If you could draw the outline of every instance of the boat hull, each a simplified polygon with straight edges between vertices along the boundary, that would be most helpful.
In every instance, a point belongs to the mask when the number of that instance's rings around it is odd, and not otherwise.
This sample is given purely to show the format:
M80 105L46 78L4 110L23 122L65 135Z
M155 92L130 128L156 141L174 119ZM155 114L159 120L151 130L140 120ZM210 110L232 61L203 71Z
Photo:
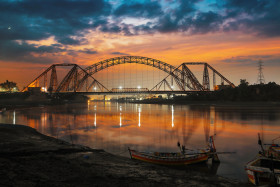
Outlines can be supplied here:
M155 164L164 165L177 166L193 164L198 163L205 162L207 161L209 157L207 152L206 152L199 154L187 155L183 156L182 154L178 153L164 153L170 155L160 156L156 156L156 153L151 154L139 152L134 150L129 150L132 159L135 159Z
M268 158L264 157L257 157L257 158L249 162L245 167L246 172L248 177L248 180L253 184L257 186L262 185L274 183L276 183L278 187L280 183L280 170L279 165L280 167L280 161L278 160L272 160Z

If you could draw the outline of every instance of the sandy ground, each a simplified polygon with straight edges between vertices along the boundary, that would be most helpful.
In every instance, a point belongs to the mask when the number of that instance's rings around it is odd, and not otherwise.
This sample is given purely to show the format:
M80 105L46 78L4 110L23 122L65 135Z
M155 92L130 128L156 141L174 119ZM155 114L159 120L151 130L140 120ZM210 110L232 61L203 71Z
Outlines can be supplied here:
M3 186L93 186L206 186L221 186L225 187L236 186L247 186L247 184L217 176L210 172L199 172L189 168L180 169L154 165L110 154L102 150L95 150L87 147L76 145L72 145L66 142L50 137L41 134L34 129L26 126L18 125L0 124L0 185Z

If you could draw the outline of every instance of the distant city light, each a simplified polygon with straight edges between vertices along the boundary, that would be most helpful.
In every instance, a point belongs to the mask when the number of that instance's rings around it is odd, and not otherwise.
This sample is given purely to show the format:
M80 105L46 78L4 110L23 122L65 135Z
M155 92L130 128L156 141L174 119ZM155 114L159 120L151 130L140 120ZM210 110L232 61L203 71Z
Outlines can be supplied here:
M140 86L136 87L139 89L142 87Z
M46 87L42 87L41 89L44 93L45 91L46 93L47 89Z
M122 89L122 86L119 86L119 89Z

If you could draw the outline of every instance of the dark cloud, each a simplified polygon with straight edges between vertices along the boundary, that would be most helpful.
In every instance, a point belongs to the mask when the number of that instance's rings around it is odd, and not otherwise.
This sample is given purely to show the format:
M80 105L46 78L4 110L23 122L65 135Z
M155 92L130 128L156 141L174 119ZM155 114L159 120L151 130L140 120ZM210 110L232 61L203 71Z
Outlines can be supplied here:
M40 56L44 53L57 53L65 51L68 51L62 46L87 44L87 41L84 37L88 29L95 29L101 25L108 23L106 17L111 13L111 5L103 0L50 0L46 1L42 0L35 1L31 0L23 0L21 1L1 1L0 12L0 50L0 59L10 60L25 61L29 60L34 61L38 60L39 61L44 57ZM38 46L26 43L26 41L37 41L49 38L52 35L59 44L48 46ZM85 53L94 54L97 52L86 50Z
M69 45L80 45L81 43L86 41L86 39L77 40L69 37L66 37L58 39L58 41L60 44Z
M50 0L46 1L42 0L35 1L31 0L24 0L22 1L9 1L1 2L0 11L0 19L1 23L0 30L0 40L37 40L44 39L50 36L55 36L60 41L64 41L61 37L67 37L79 35L82 30L89 29L94 29L107 21L101 16L106 16L110 14L111 9L110 4L102 0L80 0L82 1L74 0Z
M0 11L0 19L1 23L0 30L0 40L41 40L53 35L59 43L66 45L80 45L81 41L78 37L82 38L88 29L98 29L103 32L115 33L119 33L127 35L133 35L142 33L167 32L181 32L190 31L191 34L212 32L221 30L225 31L238 30L250 31L257 34L265 36L279 36L280 21L279 20L280 13L279 9L280 5L280 1L276 0L252 0L248 1L240 0L228 0L223 2L209 5L204 4L214 9L206 12L198 9L196 4L205 2L202 0L180 0L175 2L171 1L164 1L173 5L169 7L165 5L165 7L158 1L147 0L141 1L122 1L113 10L111 5L105 0L50 0L46 1L40 0L36 1L30 0L24 0L20 1L7 1L1 2ZM143 24L129 25L122 22L127 17L153 19L152 21ZM216 7L217 11L213 11Z
M110 54L117 55L124 55L128 56L130 54L119 52L113 52Z
M165 33L166 32L181 32L188 31L192 34L203 34L220 30L223 20L222 16L218 14L211 11L207 12L199 12L195 13L195 16L186 16L181 19L177 20L178 19L173 19L169 16L167 15L161 18L159 22L153 29L156 29L157 31ZM181 17L181 15L178 16Z
M79 50L79 52L87 54L97 54L99 53L95 50L91 49L86 49L82 50Z
M25 42L6 41L2 41L0 44L0 60L9 61L25 62L49 64L54 63L54 59L50 58L61 52L65 51L66 50L58 46L55 45L47 46L44 45L38 46L34 44L29 44Z
M219 30L221 25L223 22L222 16L211 11L204 13L198 13L195 19L194 19L190 22L191 24L191 32L195 34L198 33L202 34Z
M29 44L25 42L6 41L2 41L0 45L0 58L12 56L15 58L22 56L30 55L32 52L40 54L49 53L56 53L65 51L65 50L58 46L54 45L48 46L44 45L38 46L34 44Z
M52 53L57 54L65 51L69 54L77 54L72 50L67 50L69 46L76 46L87 44L86 34L93 30L98 30L102 32L120 34L129 36L133 35L155 33L159 32L163 33L174 32L186 32L190 34L205 34L210 32L225 31L240 31L266 37L280 37L280 0L228 0L209 5L203 0L193 0L163 1L150 0L134 1L119 1L119 5L114 5L105 0L20 0L6 1L1 1L0 12L0 59L12 60L24 58L26 60L26 56L31 55L35 59L46 53ZM47 46L39 46L31 44L27 41L39 41L50 37L54 37L58 44ZM140 18L146 20L144 23L132 23L126 22L127 18ZM81 50L76 52L82 52L88 54L97 54L95 50ZM209 7L199 9L198 3Z
M102 0L47 0L49 1L41 0L36 1L32 0L25 0L23 1L16 1L16 6L18 11L28 14L30 16L37 16L52 20L57 19L72 20L76 20L82 17L87 18L85 17L90 17L101 14L105 14L110 12L110 5Z
M247 56L237 56L229 58L222 60L222 62L224 62L238 65L243 66L256 66L256 63L258 63L260 59L261 60L263 61L265 66L279 66L280 60L280 55L251 55Z
M173 11L177 21L181 20L182 19L187 16L191 15L192 13L196 11L195 6L194 8L195 4L196 3L200 1L201 0L179 0L178 3L179 3L178 8Z
M169 32L183 32L187 31L192 34L204 34L209 32L224 31L239 31L247 33L249 32L253 34L268 37L275 37L280 36L280 10L280 1L276 0L272 0L268 1L264 0L252 0L248 1L240 0L230 0L226 1L221 4L211 4L210 6L213 10L216 9L217 11L212 11L204 12L196 8L195 4L202 1L198 0L194 0L186 1L182 0L178 2L178 7L174 8L170 8L163 14L158 14L156 21L152 24L147 24L139 25L133 28L134 30L132 33L136 34L142 31L148 33L160 32L164 33Z
M228 30L239 30L247 32L250 31L251 33L267 37L275 37L280 36L280 18L279 20L280 12L280 0L268 0L270 1L262 0L252 0L248 1L238 0L228 0L224 7L227 11L226 10L227 14L224 19L231 19L230 23L223 29Z
M224 5L225 9L226 7L228 11L229 10L241 13L246 12L252 14L253 14L265 11L266 7L269 6L270 2L274 2L274 0L269 1L263 0L251 0L247 1L241 0L227 0L225 4Z
M137 2L138 1L133 2L129 1L125 1L125 3L121 4L113 13L116 17L123 16L129 17L144 18L152 18L157 17L162 15L162 13L163 13L160 5L159 2L155 1L151 1Z
M103 25L100 30L103 32L116 33L120 33L122 30L123 29L119 26L115 24L110 24L106 25Z
M180 27L179 23L175 20L172 20L170 16L169 15L165 15L167 16L164 16L160 19L159 23L154 26L153 28L159 31L160 32L164 32L162 33L169 32L173 32L178 31Z

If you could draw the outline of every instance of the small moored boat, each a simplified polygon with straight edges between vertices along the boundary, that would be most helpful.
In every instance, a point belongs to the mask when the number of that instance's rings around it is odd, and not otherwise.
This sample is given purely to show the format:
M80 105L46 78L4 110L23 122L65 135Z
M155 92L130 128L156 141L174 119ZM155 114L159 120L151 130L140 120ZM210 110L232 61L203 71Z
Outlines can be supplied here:
M258 134L258 144L260 145L261 149L259 153L256 158L246 164L245 168L249 181L256 186L263 185L275 184L275 186L280 186L280 148L278 144L274 144L274 142L271 143L273 144L263 144L265 145L269 145L268 149L264 149L260 136L260 134Z
M136 159L156 164L167 165L185 165L208 161L208 157L209 150L199 150L202 152L198 153L187 153L183 154L179 152L178 153L174 153L154 152L141 152L134 150L129 149L130 155L132 159Z
M184 146L182 146L182 149L180 148L181 152L142 152L134 150L128 148L131 158L139 160L156 164L165 165L179 166L180 165L186 165L198 163L205 162L211 157L217 161L218 161L218 158L216 154L215 156L215 148L213 140L213 136L211 136L210 138L209 145L210 143L209 148L204 149L200 149L196 151L185 150ZM178 146L180 147L180 144L178 142Z
M248 163L247 164L245 167L246 172L248 176L249 181L255 185L258 186L258 185L274 184L280 185L280 160L272 159L262 156L258 156L258 157Z

